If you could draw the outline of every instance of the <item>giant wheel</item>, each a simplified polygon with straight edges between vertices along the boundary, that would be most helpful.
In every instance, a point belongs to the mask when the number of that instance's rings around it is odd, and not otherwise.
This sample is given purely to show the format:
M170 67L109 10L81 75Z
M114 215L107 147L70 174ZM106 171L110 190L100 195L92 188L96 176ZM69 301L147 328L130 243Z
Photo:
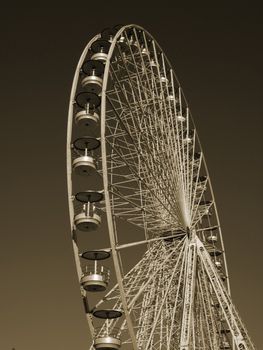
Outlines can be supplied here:
M169 62L161 48L147 31L135 24L105 29L88 43L81 57L75 73L69 105L67 149L67 167L69 206L73 245L81 292L94 349L161 349L254 349L245 329L230 298L229 283L223 241L213 193L203 153L189 108L179 83Z

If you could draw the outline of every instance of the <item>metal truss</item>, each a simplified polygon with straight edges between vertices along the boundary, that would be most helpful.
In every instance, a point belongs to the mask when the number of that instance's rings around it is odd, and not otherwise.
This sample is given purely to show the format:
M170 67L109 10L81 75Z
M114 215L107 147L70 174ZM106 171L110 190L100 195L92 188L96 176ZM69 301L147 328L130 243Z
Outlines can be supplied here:
M212 260L204 245L195 234L191 240L186 237L172 241L159 241L152 244L143 257L137 264L123 279L124 288L129 311L136 331L136 341L138 348L151 349L180 349L184 350L201 349L225 349L227 344L232 348L231 341L235 342L233 349L254 349L253 345ZM117 284L94 308L98 308L105 303L112 303L112 309L121 308L122 303ZM118 327L122 330L123 338L123 344L131 344L126 319L121 323L117 321L111 323L110 328Z

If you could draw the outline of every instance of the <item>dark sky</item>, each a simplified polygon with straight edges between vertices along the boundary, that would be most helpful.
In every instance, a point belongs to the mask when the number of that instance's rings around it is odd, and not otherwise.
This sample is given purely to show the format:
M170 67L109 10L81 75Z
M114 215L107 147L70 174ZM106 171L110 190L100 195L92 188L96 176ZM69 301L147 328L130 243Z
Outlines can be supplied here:
M92 37L106 27L121 23L125 24L134 23L141 25L155 37L172 63L182 85L190 106L205 153L211 177L223 230L231 281L233 299L258 349L263 348L262 321L262 298L263 292L262 267L262 253L263 233L260 225L262 212L262 89L263 35L262 12L259 2L210 2L210 5L201 1L186 5L160 1L156 4L149 2L84 1L61 6L24 6L12 4L9 8L2 8L1 68L2 92L1 114L2 168L2 245L0 259L1 276L0 303L0 350L11 350L13 346L17 350L83 350L88 348L87 326L81 303L70 238L67 201L65 153L68 100L75 67L83 48Z

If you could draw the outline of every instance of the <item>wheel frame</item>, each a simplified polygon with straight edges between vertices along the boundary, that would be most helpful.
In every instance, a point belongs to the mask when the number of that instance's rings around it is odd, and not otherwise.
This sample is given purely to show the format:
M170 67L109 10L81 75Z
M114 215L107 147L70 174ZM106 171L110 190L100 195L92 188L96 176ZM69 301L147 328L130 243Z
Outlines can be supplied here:
M122 305L125 315L134 350L137 349L136 339L132 322L128 308L123 285L123 275L121 269L121 264L117 247L115 227L111 208L109 192L107 158L105 131L106 115L106 97L107 87L111 58L117 41L120 35L127 29L134 28L142 31L152 39L160 50L161 48L152 36L143 28L134 24L123 26L116 34L111 43L110 49L107 55L102 86L101 101L101 146L104 195L106 207L106 212L110 242L110 249L112 254L116 277L122 301ZM82 273L78 247L75 241L74 214L72 187L72 153L71 146L73 115L73 110L79 77L79 73L88 51L94 41L100 38L100 35L96 35L86 46L80 58L75 73L70 98L68 117L67 146L67 177L68 195L70 219L74 255L79 279L80 281ZM203 163L208 179L211 194L214 205L214 212L218 226L220 242L223 252L225 251L217 209L213 191L208 170L204 156L203 157ZM90 316L87 315L91 335L94 336L94 328ZM172 70L174 78L179 84L178 80L167 57L163 54L167 63ZM225 253L223 259L226 274L228 278L228 272ZM196 135L202 154L202 149L198 134ZM230 294L229 280L227 277L227 289ZM190 117L195 128L193 119L190 112ZM182 95L187 105L185 96L182 91Z

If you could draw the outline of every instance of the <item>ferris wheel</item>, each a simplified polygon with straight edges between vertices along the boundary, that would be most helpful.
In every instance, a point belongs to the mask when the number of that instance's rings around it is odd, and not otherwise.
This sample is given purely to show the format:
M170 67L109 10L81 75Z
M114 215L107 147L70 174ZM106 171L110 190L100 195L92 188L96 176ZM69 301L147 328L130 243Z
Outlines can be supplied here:
M91 40L83 51L75 72L69 105L67 147L67 163L68 191L72 241L80 287L92 342L91 348L106 350L158 350L255 349L231 299L227 266L221 229L212 188L204 156L189 108L175 73L160 46L147 31L135 24L105 29Z

